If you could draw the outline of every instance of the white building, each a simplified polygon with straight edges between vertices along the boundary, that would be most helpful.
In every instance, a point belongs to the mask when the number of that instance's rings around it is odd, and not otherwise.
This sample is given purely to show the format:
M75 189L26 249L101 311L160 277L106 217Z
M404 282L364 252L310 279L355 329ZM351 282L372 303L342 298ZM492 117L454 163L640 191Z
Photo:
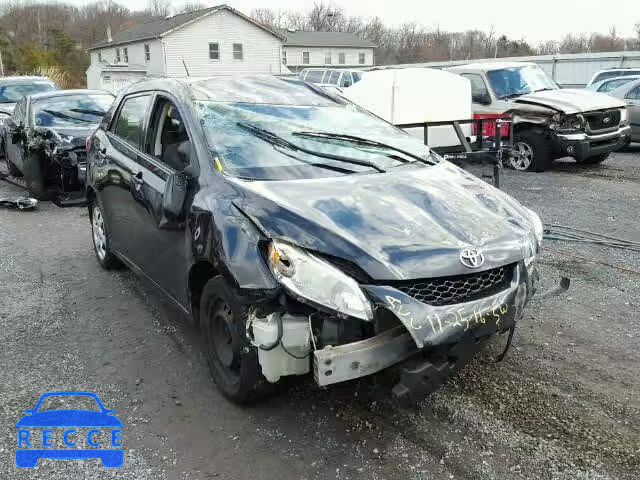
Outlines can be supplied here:
M354 34L345 32L320 32L283 30L279 32L286 38L282 50L282 61L292 72L298 72L305 68L316 67L355 68L363 68L375 66L374 51L376 45L366 40L361 39Z
M287 73L287 69L281 64L283 35L266 27L228 6L221 5L205 9L146 22L112 36L107 31L107 39L89 48L91 63L87 71L87 87L91 89L102 89L116 92L127 84L144 77L199 77L220 74L274 74Z

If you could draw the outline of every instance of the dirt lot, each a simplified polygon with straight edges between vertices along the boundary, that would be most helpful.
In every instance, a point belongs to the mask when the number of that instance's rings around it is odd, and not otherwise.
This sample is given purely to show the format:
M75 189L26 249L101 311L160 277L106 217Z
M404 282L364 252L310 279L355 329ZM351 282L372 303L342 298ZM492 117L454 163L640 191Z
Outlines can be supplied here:
M572 479L638 479L640 470L640 253L582 244L548 241L539 262L544 287L552 286L562 274L573 280L569 294L532 303L517 331L512 349L503 363L491 363L504 344L503 337L464 370L458 378L414 408L391 403L387 374L320 392L310 381L298 383L287 393L252 408L237 408L224 400L209 379L197 335L174 310L129 272L102 272L93 256L87 212L43 203L36 212L0 211L0 478L261 479ZM506 171L504 189L540 214L545 222L571 225L630 239L640 240L640 149L619 154L602 166L585 168L562 162L543 175ZM85 390L97 392L107 408L113 408L124 424L125 465L117 470L103 469L97 461L41 461L36 470L19 470L12 462L18 434L15 425L25 408L32 408L42 392L54 390ZM0 197L20 190L0 180ZM614 268L591 260L625 268Z

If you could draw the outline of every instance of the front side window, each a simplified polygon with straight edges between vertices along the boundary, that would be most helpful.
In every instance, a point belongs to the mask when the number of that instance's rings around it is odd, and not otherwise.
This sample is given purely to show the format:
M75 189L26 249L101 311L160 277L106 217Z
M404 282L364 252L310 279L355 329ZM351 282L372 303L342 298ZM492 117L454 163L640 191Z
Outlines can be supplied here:
M233 46L233 56L234 60L243 60L243 44L238 43L234 43Z
M135 148L139 148L143 134L143 129L144 121L151 99L151 95L141 95L143 96L130 97L125 99L119 112L116 122L112 125L112 130L114 134Z
M359 64L365 64L365 54L366 53L363 52L359 53Z
M164 164L177 171L182 171L187 165L180 154L180 151L190 151L190 141L186 126L179 111L175 105L168 99L162 97L156 102L152 123L149 128L151 135L150 147L153 151L147 152Z
M485 82L481 75L465 73L460 75L468 79L471 85L472 101L475 103L484 103L488 100L490 100L489 92Z
M215 43L209 43L209 56L210 60L219 60L220 56L219 48L219 44L217 42Z
M518 96L535 92L547 90L554 90L558 89L557 85L553 82L541 68L536 65L529 65L495 70L487 72L487 76L494 90L496 97L500 99L505 99L514 98Z
M128 48L124 48L123 50L124 58L124 63L128 63L129 60L128 55Z
M325 52L325 64L330 65L331 65L332 61L332 55L330 51L326 51L328 52Z
M145 61L150 61L150 45L145 43L144 48Z
M339 64L345 64L345 54L344 52L340 52L339 55Z
M120 63L121 61L120 49L118 47L116 50L116 59L115 57L116 63Z
M304 51L303 53L302 51L302 63L305 64L309 64L310 62L310 54L308 51Z
M640 85L632 89L625 97L627 99L636 100L640 100Z
M0 85L0 103L16 103L26 96L49 91L56 90L57 88L52 82L40 81L40 82Z
M33 125L43 127L68 128L78 128L97 127L101 120L113 101L113 96L105 94L101 95L88 94L86 95L66 95L37 100L33 101L31 110L33 117Z

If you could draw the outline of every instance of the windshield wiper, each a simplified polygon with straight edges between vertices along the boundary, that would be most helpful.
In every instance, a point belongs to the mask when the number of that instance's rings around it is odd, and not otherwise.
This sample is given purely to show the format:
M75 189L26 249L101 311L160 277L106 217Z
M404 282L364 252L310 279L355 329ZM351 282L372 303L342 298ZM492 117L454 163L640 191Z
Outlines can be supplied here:
M500 96L499 99L508 99L518 97L532 92L529 92L520 91L518 92L514 92Z
M364 160L354 159L322 152L313 151L297 145L285 139L270 131L245 122L236 122L237 126L251 133L255 136L276 146L302 152L311 155L332 160L371 168L381 173L385 173L385 170L373 163Z
M104 116L106 112L98 110L87 109L79 108L73 108L68 110L72 112L85 114L99 116Z
M79 118L67 115L63 113L47 109L43 109L42 111L46 113L55 117L73 121L78 121L86 123L95 123L91 121L86 119Z
M300 131L302 132L295 132L291 135L309 138L319 138L340 140L356 144L363 145L395 151L421 162L425 163L434 164L423 158L418 155L408 152L402 149L373 140L352 135L326 132ZM393 155L393 158L403 163L410 163L410 161L400 157Z
M556 90L555 88L545 87L546 88L537 89L539 90L534 90L534 93L537 92L547 91Z

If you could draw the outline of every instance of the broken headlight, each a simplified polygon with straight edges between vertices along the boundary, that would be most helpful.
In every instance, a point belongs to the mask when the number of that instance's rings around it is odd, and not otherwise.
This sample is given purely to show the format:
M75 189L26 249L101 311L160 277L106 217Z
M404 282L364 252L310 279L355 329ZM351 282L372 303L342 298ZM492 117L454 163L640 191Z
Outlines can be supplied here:
M370 321L373 317L371 304L356 281L329 263L300 248L278 240L274 240L269 244L267 262L275 278L291 293L302 300L321 306L344 315Z
M551 127L556 130L563 131L571 131L582 130L584 127L583 118L579 115L570 115L562 117L559 115L554 117L554 122Z

